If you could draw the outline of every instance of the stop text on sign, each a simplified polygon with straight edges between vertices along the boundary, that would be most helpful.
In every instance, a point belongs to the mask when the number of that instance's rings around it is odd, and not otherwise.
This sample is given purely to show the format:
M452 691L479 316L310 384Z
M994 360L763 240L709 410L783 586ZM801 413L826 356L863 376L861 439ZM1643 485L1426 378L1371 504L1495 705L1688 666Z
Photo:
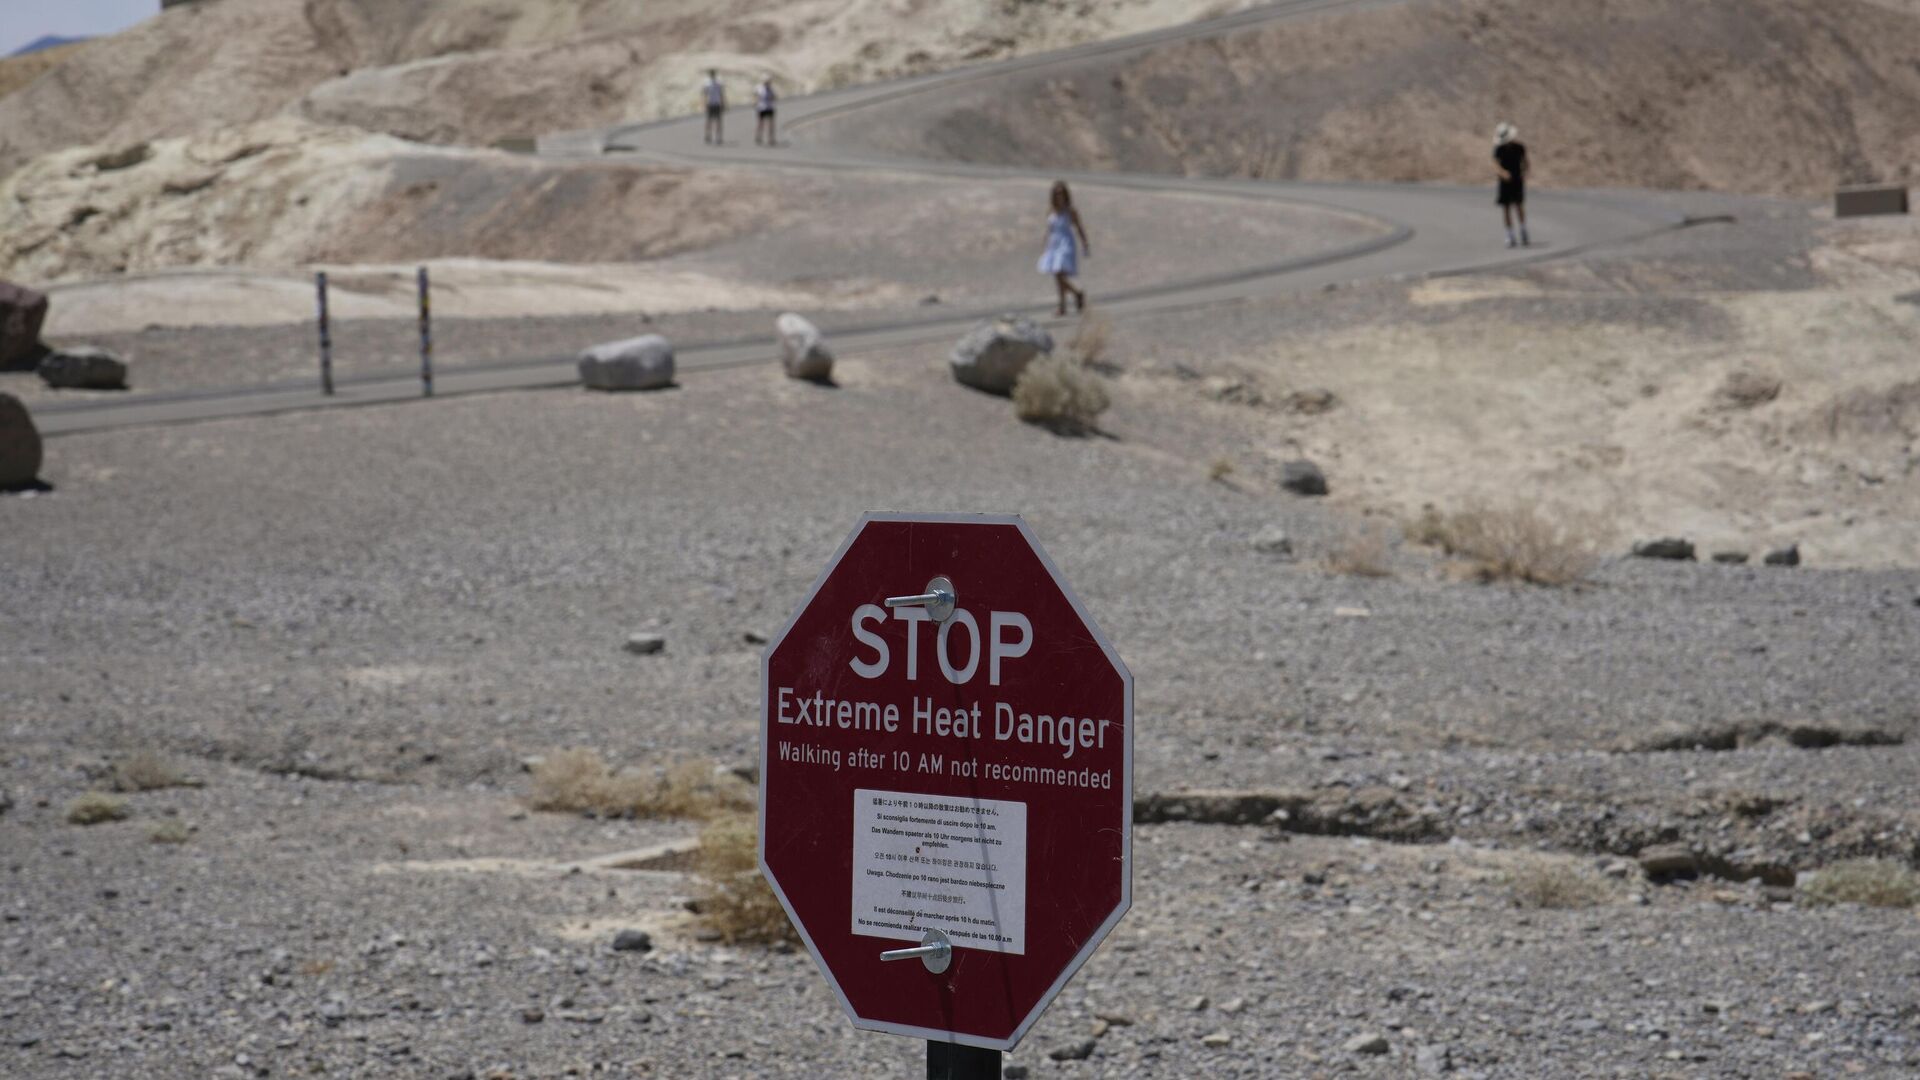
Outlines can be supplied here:
M958 685L970 682L978 672L981 656L980 624L969 610L955 607L950 618L940 624L935 639L935 654L940 672L948 682ZM990 611L989 616L988 670L989 686L1001 685L1003 662L1026 656L1033 644L1032 622L1022 612ZM875 654L873 659L854 658L848 662L851 669L864 679L875 679L887 672L892 658L888 642L866 624L889 619L889 610L876 604L862 604L854 610L851 622L852 635ZM906 623L905 676L910 682L919 679L919 626L932 618L928 611L917 606L892 609L891 618ZM967 664L956 667L951 656L953 627L964 626L968 632ZM1017 631L1017 640L1007 636L1008 630Z
M1076 751L1105 749L1114 724L1112 718L1084 717L1026 710L1004 701L975 701L960 705L938 705L932 696L913 696L904 711L898 702L834 697L781 685L775 689L775 718L778 724L894 735L905 729L909 735L962 740L983 740L1058 747L1063 758L1071 759ZM967 609L956 607L931 637L935 665L948 683L959 686L974 682L980 673L984 651L987 686L1000 686L1012 662L1028 655L1034 644L1033 621L1023 612L994 610L987 612L987 631L983 640L979 619ZM904 675L909 682L920 679L921 624L933 620L926 610L916 607L889 609L868 602L854 608L848 626L860 646L847 665L860 678L872 681L884 675L895 661L893 645L874 628L893 620L905 624ZM965 635L955 635L954 627L963 627ZM964 648L964 663L954 654Z

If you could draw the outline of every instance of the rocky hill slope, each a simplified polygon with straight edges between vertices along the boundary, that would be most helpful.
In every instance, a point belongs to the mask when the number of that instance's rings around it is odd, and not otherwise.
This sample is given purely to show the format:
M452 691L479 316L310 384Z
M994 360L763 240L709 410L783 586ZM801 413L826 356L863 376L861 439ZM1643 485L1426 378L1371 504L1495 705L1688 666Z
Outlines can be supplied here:
M720 68L743 97L760 73L772 73L785 94L1027 52L1180 23L1249 6L1248 0L957 0L940 4L815 0L770 4L736 0L664 0L618 5L595 0L427 0L402 4L371 0L208 0L168 10L119 35L99 41L0 101L0 176L53 149L99 142L132 142L242 124L283 112L429 141L483 143L507 135L604 124L692 111L705 68Z
M999 78L847 116L845 133L895 151L979 161L1278 178L1490 182L1490 132L1501 119L1516 122L1534 152L1538 181L1556 185L1686 188L1819 196L1839 183L1910 180L1920 141L1920 4L1899 0L1435 0L1356 9L1029 75Z

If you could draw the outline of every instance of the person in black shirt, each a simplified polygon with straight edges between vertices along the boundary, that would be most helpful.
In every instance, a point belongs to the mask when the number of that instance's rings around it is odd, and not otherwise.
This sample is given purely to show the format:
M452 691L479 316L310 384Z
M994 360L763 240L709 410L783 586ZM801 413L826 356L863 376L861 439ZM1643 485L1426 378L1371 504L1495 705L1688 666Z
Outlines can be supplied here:
M1529 168L1526 147L1517 139L1517 129L1510 123L1503 122L1496 127L1493 155L1498 178L1497 202L1502 209L1507 238L1507 246L1530 245L1525 214L1525 181ZM1514 226L1517 215L1519 227L1517 240Z

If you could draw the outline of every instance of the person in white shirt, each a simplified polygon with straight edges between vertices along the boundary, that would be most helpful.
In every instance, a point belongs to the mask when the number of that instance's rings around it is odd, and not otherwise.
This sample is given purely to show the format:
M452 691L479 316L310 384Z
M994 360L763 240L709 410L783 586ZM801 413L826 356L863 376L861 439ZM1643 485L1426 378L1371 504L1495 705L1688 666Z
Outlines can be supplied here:
M710 69L709 77L702 90L706 110L705 143L712 145L720 145L722 141L723 118L726 106L724 87L718 76L717 70Z
M772 75L766 74L756 89L756 107L757 121L755 139L756 145L765 145L770 147L776 145L775 132L775 108L777 97L772 84Z

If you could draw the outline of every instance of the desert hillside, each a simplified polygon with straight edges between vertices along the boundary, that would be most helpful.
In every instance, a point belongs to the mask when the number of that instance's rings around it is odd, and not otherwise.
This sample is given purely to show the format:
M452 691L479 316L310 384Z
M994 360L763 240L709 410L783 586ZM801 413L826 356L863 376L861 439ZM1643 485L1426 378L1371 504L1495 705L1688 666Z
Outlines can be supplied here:
M287 265L346 260L374 262L443 256L572 262L644 260L711 245L768 225L777 213L775 181L743 173L588 163L556 165L494 151L424 146L387 136L281 117L227 129L153 141L136 153L117 152L110 144L55 151L0 182L0 272L45 282L190 266ZM718 204L725 213L694 211Z
M1226 36L931 94L847 119L845 133L899 152L982 161L1279 178L1486 182L1491 128L1501 119L1514 120L1535 152L1537 179L1554 185L1686 188L1819 196L1838 183L1907 180L1920 153L1920 6L1891 0L1437 0L1365 7L1320 18L1282 22Z
M932 18L924 4L808 0L770 5L739 0L679 0L617 5L591 0L438 0L401 4L369 0L206 0L174 8L76 54L0 102L0 176L53 149L104 141L130 142L232 126L286 111L428 141L483 143L499 137L690 112L705 68L716 67L732 78L740 95L761 72L774 73L787 94L965 62L1038 51L1188 21L1249 6L1244 0L1109 0L1095 6L1050 0L948 2Z

